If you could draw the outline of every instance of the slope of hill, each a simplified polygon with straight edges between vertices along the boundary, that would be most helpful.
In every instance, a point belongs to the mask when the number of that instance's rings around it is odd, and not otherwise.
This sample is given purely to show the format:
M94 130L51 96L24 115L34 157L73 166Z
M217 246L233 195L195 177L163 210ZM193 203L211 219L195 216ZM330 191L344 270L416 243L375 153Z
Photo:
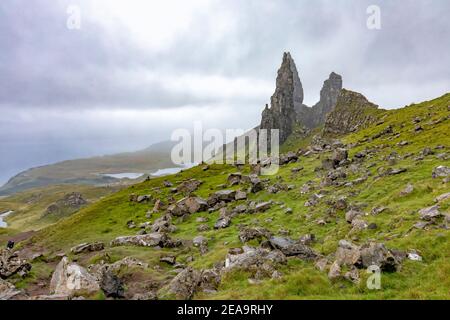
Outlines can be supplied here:
M155 144L146 149L140 151L82 159L72 160L62 162L30 169L20 173L9 180L5 185L0 188L0 195L7 195L32 188L51 185L66 184L78 184L101 185L118 182L116 178L104 175L104 174L131 173L151 173L157 170L174 166L170 159L170 153L174 143L170 141L167 141Z
M14 212L5 219L9 228L21 232L35 231L54 223L60 219L69 215L107 195L111 194L125 187L125 185L103 186L99 187L86 185L57 185L35 188L17 193L11 196L0 198L0 213L10 211ZM79 196L79 202L66 199L72 195ZM70 205L64 205L66 201Z
M282 165L276 176L246 178L252 170L249 166L237 167L225 165L198 166L177 174L140 183L105 198L41 231L18 247L22 255L30 257L39 252L39 258L31 259L32 270L26 278L14 276L7 279L23 290L22 295L51 294L55 289L54 282L50 289L50 278L62 252L102 280L102 274L96 272L107 264L127 287L121 296L128 298L267 299L448 299L450 284L449 182L450 114L450 93L439 98L396 110L385 110L372 122L352 133L332 137L316 136L307 138L310 144L299 149L291 149L290 162ZM381 287L377 290L370 289L365 283L373 273L366 272L369 264L381 268ZM80 294L96 299L114 296L96 286L90 291L71 292L68 296ZM70 249L79 243L104 242L104 247L93 246L75 255ZM223 189L245 191L238 196ZM196 180L203 181L198 187Z

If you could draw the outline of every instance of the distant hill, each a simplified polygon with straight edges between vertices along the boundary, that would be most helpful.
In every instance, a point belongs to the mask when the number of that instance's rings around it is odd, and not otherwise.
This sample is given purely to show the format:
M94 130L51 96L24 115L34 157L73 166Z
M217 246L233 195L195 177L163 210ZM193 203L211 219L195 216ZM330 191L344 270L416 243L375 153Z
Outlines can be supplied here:
M76 184L99 185L115 183L119 181L119 179L103 175L106 174L129 173L151 173L159 169L170 167L177 167L172 162L170 158L170 153L173 146L176 142L168 141L164 141L152 145L145 149L138 151L88 158L65 161L29 169L18 174L10 179L5 185L0 188L0 195L9 195L14 193L32 188L60 184Z

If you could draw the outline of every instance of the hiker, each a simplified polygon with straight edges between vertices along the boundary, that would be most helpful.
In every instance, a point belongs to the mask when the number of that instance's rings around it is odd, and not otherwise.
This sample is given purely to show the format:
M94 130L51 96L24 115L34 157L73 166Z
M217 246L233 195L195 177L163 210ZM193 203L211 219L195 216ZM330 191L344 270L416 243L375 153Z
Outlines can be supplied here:
M10 240L9 240L7 244L7 249L11 250L11 248L12 250L15 244L14 241Z

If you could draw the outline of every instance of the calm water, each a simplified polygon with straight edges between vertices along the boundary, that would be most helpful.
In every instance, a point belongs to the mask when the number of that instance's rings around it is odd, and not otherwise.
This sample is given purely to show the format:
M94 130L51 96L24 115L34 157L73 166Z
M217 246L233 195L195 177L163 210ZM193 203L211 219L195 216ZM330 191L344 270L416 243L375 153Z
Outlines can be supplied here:
M160 169L153 173L150 174L153 176L162 176L166 175L175 174L181 171L181 170L190 168L196 165L195 163L189 163L191 164L187 164L181 167L176 167Z
M194 163L190 163L183 166L177 167L166 168L160 169L150 174L151 176L155 176L155 177L173 174L175 174L181 171L181 170L190 168L196 165L198 165ZM116 173L114 174L102 174L103 176L110 177L118 179L122 179L126 178L131 179L136 179L146 174L147 173Z
M102 174L103 176L110 177L118 179L122 179L126 178L131 179L136 179L145 174L143 173L118 173L116 174Z
M6 211L8 212L1 213L0 216L0 228L6 228L7 226L7 224L4 220L3 222L3 218L5 218L9 215L13 213L13 211Z

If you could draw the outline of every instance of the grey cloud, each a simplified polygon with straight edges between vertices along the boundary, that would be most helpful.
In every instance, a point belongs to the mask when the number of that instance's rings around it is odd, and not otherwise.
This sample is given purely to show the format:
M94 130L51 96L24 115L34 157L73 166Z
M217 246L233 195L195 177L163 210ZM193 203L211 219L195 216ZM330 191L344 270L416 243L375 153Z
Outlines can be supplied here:
M178 31L170 45L159 51L148 50L127 27L117 23L113 32L88 12L83 17L82 30L70 32L66 27L66 9L69 4L78 4L87 11L88 0L14 0L2 0L0 8L0 153L9 155L0 157L0 180L25 167L75 157L139 148L167 137L171 129L182 124L169 118L162 121L150 115L143 117L149 123L131 132L137 121L126 117L119 124L108 124L116 119L112 114L99 116L92 110L158 112L184 116L187 128L194 117L205 118L212 126L249 128L258 123L263 106L270 98L283 51L292 51L305 91L306 104L317 102L323 81L332 70L342 75L345 87L363 93L372 101L384 107L395 107L436 97L450 90L448 75L450 59L447 53L450 46L449 25L445 13L450 11L450 4L447 0L393 1L364 0L360 1L295 0L273 1L250 0L212 1L212 10L196 10L189 25ZM247 84L226 96L207 82L210 76L220 76L228 82L243 77ZM381 6L382 30L366 29L367 5ZM230 18L230 28L222 32L216 25L215 17L226 13ZM188 85L190 77L207 79L194 88ZM250 91L258 81L265 85L261 90ZM201 108L201 112L190 114L189 106ZM172 81L187 78L185 89L183 81L174 87ZM70 116L75 110L81 115L71 120ZM166 16L168 23L176 23L171 16ZM37 117L47 113L55 116ZM150 30L156 34L164 30ZM134 5L124 1L124 6Z

